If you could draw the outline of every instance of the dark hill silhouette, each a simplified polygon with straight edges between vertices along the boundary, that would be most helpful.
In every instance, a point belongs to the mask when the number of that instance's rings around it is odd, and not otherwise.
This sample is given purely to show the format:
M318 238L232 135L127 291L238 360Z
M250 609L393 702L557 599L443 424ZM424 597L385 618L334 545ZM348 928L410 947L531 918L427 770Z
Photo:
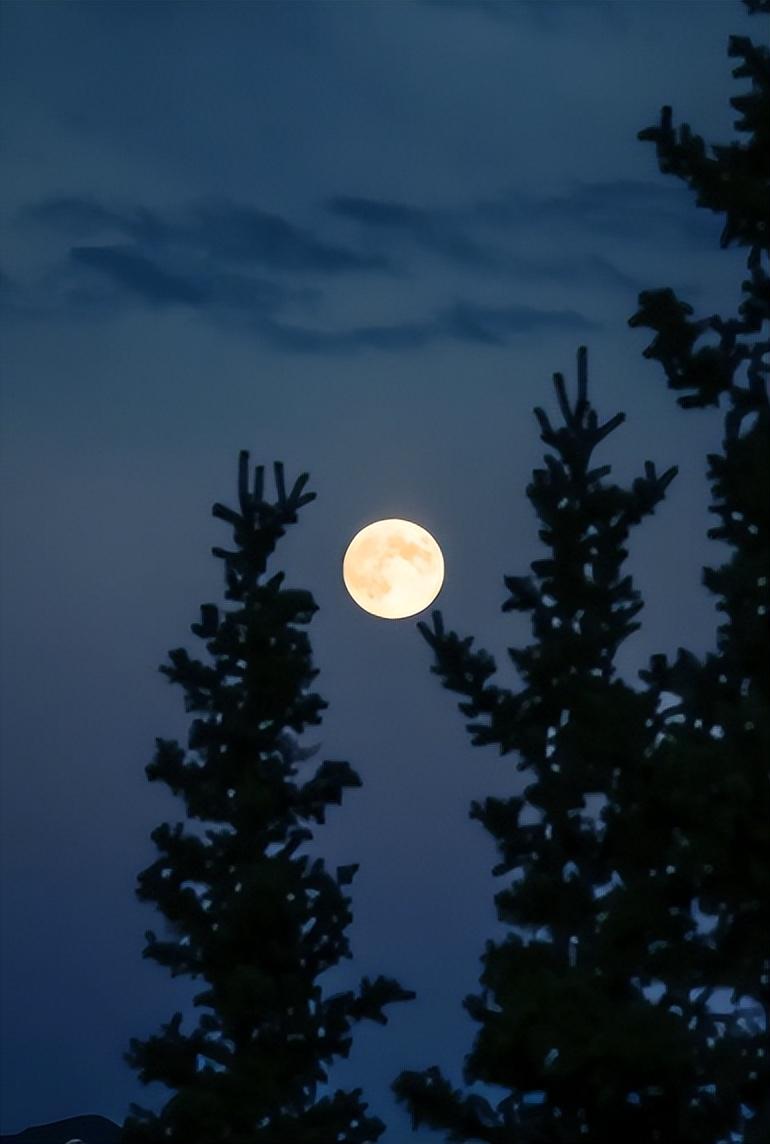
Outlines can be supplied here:
M0 1144L67 1144L71 1141L82 1141L82 1144L118 1144L121 1130L118 1125L103 1116L95 1115L85 1115L68 1118L47 1124L30 1127L19 1133L11 1135L0 1135Z

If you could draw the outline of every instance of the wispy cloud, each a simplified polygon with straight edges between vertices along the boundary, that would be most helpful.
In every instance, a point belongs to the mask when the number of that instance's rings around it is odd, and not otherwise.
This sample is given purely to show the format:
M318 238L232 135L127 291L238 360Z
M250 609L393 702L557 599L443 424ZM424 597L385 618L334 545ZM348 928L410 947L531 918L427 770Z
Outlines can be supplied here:
M328 201L328 210L337 216L357 222L365 228L391 236L399 235L408 239L418 246L454 261L481 267L493 267L499 262L492 249L478 243L469 233L468 221L456 213L443 209L430 210L391 201L353 196L336 196Z
M589 183L576 183L561 192L537 196L514 190L506 191L495 197L477 202L470 208L474 219L485 226L510 233L524 227L541 226L558 226L561 232L578 237L582 234L594 241L597 235L634 240L660 239L662 235L673 232L681 243L702 243L710 238L711 227L704 212L693 212L691 202L677 185L639 180L619 179Z
M513 281L550 281L561 285L637 292L645 287L646 275L623 269L617 262L624 252L634 268L639 247L663 240L689 251L706 248L713 243L713 220L695 211L681 187L653 182L627 179L592 183L576 183L561 191L538 195L514 189L458 206L417 206L393 200L354 196L335 196L325 206L336 217L356 224L361 231L388 242L390 249L426 251L460 268ZM532 235L540 236L538 254L532 253Z
M511 239L532 233L534 227L549 228L542 233L551 234L556 226L559 239L568 235L577 242L594 246L598 237L648 240L673 230L682 242L701 242L710 236L710 227L702 212L693 212L689 201L679 186L650 181L622 179L590 183L577 183L557 193L532 194L513 188L490 198L473 201L458 207L420 207L392 200L344 195L331 198L326 205L332 215L352 221L372 233L399 237L452 260L498 271L511 269L510 251L499 248L500 235Z
M365 349L393 352L419 348L440 342L451 341L490 346L503 346L516 337L544 328L583 331L595 328L596 324L580 313L570 310L549 310L519 306L495 307L459 300L423 321L362 326L335 330L322 330L270 321L263 323L261 329L263 336L277 348L297 353L349 353Z
M178 303L194 306L202 305L211 299L211 291L202 280L168 272L151 259L129 247L77 246L70 249L69 256L74 263L96 270L130 293L139 296L148 302L163 305Z
M122 293L152 307L185 306L207 311L219 319L230 317L253 321L261 317L274 314L290 304L316 302L320 295L318 291L311 289L299 289L269 279L236 273L202 271L185 273L168 271L154 259L136 253L132 248L117 247L73 247L68 255L72 263L90 269L108 281L118 294L111 299L114 307ZM95 306L103 309L106 299L92 288L76 288L69 298L83 307Z
M90 238L108 232L122 234L144 249L136 253L146 254L145 248L202 254L223 264L250 264L277 272L300 272L323 275L387 270L391 265L386 257L358 251L350 247L327 241L278 214L224 201L208 201L168 216L140 207L124 210L107 207L88 197L59 196L25 208L23 220L52 228L65 235Z
M537 199L514 194L455 207L428 207L371 197L339 195L326 202L326 215L357 227L357 241L339 242L279 215L253 207L212 200L161 213L143 205L113 206L87 196L52 197L25 209L22 223L54 230L64 246L48 277L49 298L40 311L105 315L122 306L193 309L214 322L236 324L278 351L296 353L404 352L448 340L492 347L541 328L586 331L596 323L569 305L549 305L543 297L543 284L569 288L587 283L632 289L639 284L596 251L533 255L516 249L516 239L522 230L530 234L532 214L552 224L558 218L614 228L623 201L639 202L645 195L636 185L600 185L593 198L583 187L557 198ZM329 285L375 274L383 284L394 281L394 246L414 279L419 270L418 253L429 252L463 275L450 286L446 279L428 280L434 301L422 301L415 318L392 320L395 303L384 289L381 306L382 320L346 324L334 318L346 294L328 294ZM492 305L473 296L490 276L511 282L512 303ZM516 295L540 281L538 304L523 304ZM377 242L387 247L388 255L378 252Z
M496 307L469 302L457 302L442 314L442 324L447 333L462 340L501 345L513 336L545 328L558 328L576 330L588 330L597 324L575 310L548 310L516 305Z
M436 322L429 319L423 322L412 322L357 326L346 329L322 329L271 320L260 323L259 332L262 338L274 348L290 353L309 354L349 354L368 349L391 352L417 349L437 340L441 333Z
M390 262L386 257L359 252L351 248L323 240L306 229L300 228L281 216L251 207L241 207L224 203L209 203L194 208L189 221L176 227L176 237L193 248L200 249L209 256L229 262L258 263L273 271L314 272L335 275L340 273L389 269Z

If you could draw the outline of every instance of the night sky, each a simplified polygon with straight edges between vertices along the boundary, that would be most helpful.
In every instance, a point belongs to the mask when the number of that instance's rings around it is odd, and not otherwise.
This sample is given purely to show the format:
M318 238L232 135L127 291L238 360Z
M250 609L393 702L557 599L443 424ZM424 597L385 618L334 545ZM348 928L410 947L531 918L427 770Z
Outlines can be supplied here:
M318 830L314 848L332 864L361 862L352 890L354 959L327 977L330 991L377 972L395 976L419 998L392 1008L389 1026L358 1025L352 1055L332 1072L334 1086L361 1085L391 1144L410 1139L408 1119L387 1091L399 1070L439 1064L456 1083L475 1028L460 1003L476 986L484 940L496 936L492 841L467 816L470 799L522 789L514 758L471 747L453 697L441 690L414 622L371 618L350 601L341 582L341 555L355 531L377 517L402 516L428 527L443 548L448 576L438 601L447 622L493 652L509 685L505 648L528 639L526 619L501 615L504 574L524 574L541 549L524 487L543 453L532 406L553 410L552 372L574 379L577 345L588 345L590 390L602 418L624 409L629 418L597 456L624 482L639 474L646 458L681 471L655 516L636 531L629 565L646 600L643 628L620 651L620 670L632 682L651 653L710 647L718 617L700 581L701 564L720 560L709 541L705 455L721 441L718 412L679 412L658 367L641 358L650 333L627 328L640 289L671 285L703 314L736 307L742 254L718 251L720 219L696 209L686 188L658 173L653 147L635 138L666 102L710 140L733 137L728 34L760 34L738 2L503 2L499 0L286 2L24 3L2 5L3 266L2 853L2 1132L90 1111L121 1122L132 1100L158 1108L166 1092L142 1088L121 1057L131 1036L148 1036L197 990L141 958L144 931L162 919L134 900L135 877L155 856L148 832L181 812L175 799L144 777L156 736L187 738L182 693L157 672L170 647L198 648L189 628L202 602L222 600L223 572L209 549L231 538L210 512L213 501L234 502L238 449L260 464L282 459L290 479L307 469L317 497L276 552L290 585L311 589L321 609L309 628L328 712L316 735L322 758L348 758L365 782Z

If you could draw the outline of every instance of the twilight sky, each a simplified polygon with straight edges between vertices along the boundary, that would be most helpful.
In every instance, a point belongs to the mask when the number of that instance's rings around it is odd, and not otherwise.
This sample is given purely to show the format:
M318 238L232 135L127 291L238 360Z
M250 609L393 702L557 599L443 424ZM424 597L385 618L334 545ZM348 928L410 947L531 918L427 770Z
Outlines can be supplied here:
M710 646L717 616L699 581L701 564L719 559L709 542L705 454L720 443L719 413L680 413L657 368L640 357L648 334L626 327L640 289L672 285L702 313L734 308L741 278L741 255L718 250L719 219L695 209L685 188L658 173L653 147L635 138L667 101L710 140L733 137L728 33L762 34L735 0L421 0L92 3L5 2L0 13L0 98L3 146L2 587L2 1132L90 1111L121 1121L131 1100L157 1107L165 1092L142 1088L121 1058L130 1036L147 1036L195 991L141 958L144 931L161 919L132 898L136 874L154 858L149 830L178 813L176 800L144 779L156 736L186 738L182 693L156 671L170 647L198 648L189 630L201 603L222 599L222 571L208 550L230 535L209 513L214 500L233 503L238 449L249 448L254 462L284 461L290 479L306 468L318 497L278 549L276 566L321 605L310 631L328 713L316 736L323 758L349 758L365 782L317 833L316 849L334 863L361 862L353 888L353 960L329 977L330 991L382 971L418 991L418 1001L393 1008L388 1027L359 1025L351 1058L332 1073L334 1085L362 1085L392 1144L411 1139L407 1118L387 1092L399 1069L441 1065L456 1082L474 1030L460 1003L475 988L485 939L496 935L492 841L466 816L471 799L522 789L514 759L470 747L452 696L440 689L414 620L380 621L353 605L341 584L341 557L353 533L376 517L409 517L432 531L443 549L448 577L438 602L448 622L496 654L506 681L505 646L527 640L526 621L501 615L504 574L523 574L540 550L525 487L542 453L532 406L553 408L552 371L573 379L577 344L588 344L592 398L604 418L622 408L629 418L599 456L625 482L649 459L681 470L662 507L635 535L629 565L645 597L644 626L622 649L619 667L630 681L652 652Z

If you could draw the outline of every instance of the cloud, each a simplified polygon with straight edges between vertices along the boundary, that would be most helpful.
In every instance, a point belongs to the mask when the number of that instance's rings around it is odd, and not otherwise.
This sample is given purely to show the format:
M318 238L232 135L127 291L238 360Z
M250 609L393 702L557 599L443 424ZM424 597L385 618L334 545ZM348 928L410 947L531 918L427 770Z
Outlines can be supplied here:
M517 253L511 256L511 272L520 278L535 281L550 281L565 286L581 288L603 288L615 292L621 288L632 294L637 294L644 286L647 280L640 276L629 274L619 268L610 260L602 256L590 253L556 256L528 257Z
M466 301L458 301L423 321L353 327L346 330L321 330L270 321L261 325L261 333L274 347L288 352L305 353L349 353L365 349L393 352L419 348L444 341L456 341L478 345L504 346L511 338L545 328L554 329L584 330L595 328L596 324L580 313L570 310L546 310L522 306L494 307Z
M546 310L522 306L493 307L467 302L457 302L442 315L442 324L446 333L461 340L498 345L504 344L510 336L545 328L559 328L579 330L594 328L596 324L575 310Z
M455 261L482 267L495 265L497 260L491 251L481 246L466 233L467 227L449 211L439 209L429 210L390 201L361 197L340 195L329 199L327 206L332 214L355 221L369 229L407 237L417 245Z
M493 201L473 203L463 208L421 208L387 200L341 195L328 200L327 208L338 217L347 218L372 231L395 236L475 270L517 278L536 279L624 288L638 293L645 281L622 271L608 258L592 252L581 253L576 249L582 233L589 235L593 248L597 231L608 231L612 236L629 229L628 212L633 212L639 226L649 226L651 215L661 216L661 197L646 183L598 184L595 197L590 188L580 186L562 195L544 199L513 192ZM512 240L531 234L534 215L543 225L559 223L578 232L571 249L555 257L544 252L536 257L511 247L503 247L497 236L491 244L482 237L491 229L508 234ZM669 194L664 190L663 210L674 208Z
M596 253L597 238L645 241L666 236L688 244L710 242L713 228L700 212L693 212L687 196L679 187L638 180L619 180L576 184L558 193L537 195L512 189L489 199L476 200L458 208L417 207L390 200L353 196L337 196L327 201L327 209L336 216L356 222L362 228L402 240L477 270L517 275L521 268L543 277L562 277L567 281L596 274L609 284L641 288L642 282L619 270L610 258ZM571 242L557 260L544 251L536 257L515 250L517 240L528 241L535 230L555 243ZM502 235L509 240L509 246L500 246Z
M583 234L592 242L598 234L632 240L660 239L663 234L675 235L679 241L703 243L711 240L712 222L704 218L705 212L693 212L691 201L680 187L662 183L628 179L619 179L589 183L576 183L561 193L537 196L513 190L505 192L495 198L475 203L471 209L474 218L484 225L509 232L534 225L559 227L577 237Z
M20 211L21 229L42 228L62 237L67 245L35 286L25 291L25 312L42 318L71 310L78 315L106 315L132 302L161 308L180 305L195 308L220 324L238 322L253 330L290 304L311 305L322 297L315 281L336 280L358 273L392 272L390 260L382 255L360 252L348 245L331 242L277 214L254 207L210 200L162 213L142 205L116 206L89 196L49 196ZM6 293L6 311L20 312L11 297L22 297L18 284ZM301 332L288 337L273 336L274 344L300 345ZM258 272L270 271L270 278Z
M191 223L179 227L177 233L182 241L224 261L259 263L273 270L308 271L326 274L387 269L389 260L380 255L363 254L349 248L321 240L305 229L296 226L280 216L251 207L240 207L230 204L204 204L194 209Z
M164 241L168 233L168 228L156 214L143 206L138 206L126 211L106 206L90 197L55 195L24 207L20 213L20 220L23 225L41 227L74 238L91 238L101 235L122 235L140 243L158 243Z
M176 304L209 309L222 316L228 311L249 316L272 313L290 302L300 301L307 302L317 299L318 293L311 289L295 289L270 280L241 274L224 272L217 273L196 271L186 273L166 269L155 259L136 253L135 249L118 246L106 247L73 247L69 254L70 261L106 278L117 288L149 305L163 306ZM75 298L87 305L92 301L99 301L91 289L76 290Z
M146 247L202 254L223 264L254 264L278 272L304 272L332 275L390 269L389 259L381 255L359 252L346 246L326 241L278 214L225 201L207 201L166 217L141 206L125 210L108 207L86 196L54 196L26 208L22 213L22 221L48 227L68 236L87 237L118 232L142 247L136 254L146 256Z
M69 256L74 263L96 270L131 294L137 295L148 302L162 305L176 303L199 306L209 300L210 294L204 283L166 271L152 260L127 247L76 246L71 249Z
M435 321L429 319L423 322L411 322L361 326L338 330L322 330L274 321L263 322L259 328L262 337L274 348L290 353L348 354L367 349L394 352L420 348L439 339L441 330Z
M330 213L386 238L391 249L395 236L421 250L428 250L464 270L459 299L448 298L445 278L429 284L433 298L422 299L416 318L387 321L394 300L386 291L381 300L382 321L342 324L334 321L334 311L345 305L345 293L326 296L313 279L324 285L349 279L358 271L392 280L392 259L337 242L256 207L209 201L161 214L142 205L118 207L84 196L53 196L23 211L23 221L81 241L66 246L65 257L43 279L39 316L60 313L105 316L126 305L192 308L213 322L238 327L282 353L331 354L373 350L394 354L448 341L496 347L531 331L546 329L586 330L594 326L587 316L563 305L490 305L472 298L477 276L504 275L520 283L536 279L567 285L600 279L614 288L630 280L598 254L558 257L521 255L496 239L494 257L475 236L481 232L508 230L515 234L518 223L511 198L456 208L427 208L386 200L340 194L326 203ZM323 301L330 315L310 323L307 310Z
M513 190L457 207L423 207L387 199L349 195L335 195L324 204L330 215L356 224L364 232L384 240L391 252L396 241L439 256L460 268L519 279L523 276L639 290L644 283L618 268L611 257L596 250L598 238L646 241L663 236L686 243L712 241L713 220L693 211L682 189L636 179L576 184L560 193L540 196ZM188 293L202 289L199 272L195 281L160 283L164 272L174 278L168 262L191 264L200 259L208 273L252 267L283 275L303 275L332 280L360 273L390 276L397 270L392 255L331 241L277 214L229 202L206 201L164 216L141 205L120 210L87 197L57 196L33 205L23 212L23 220L75 238L126 238L133 245L134 265L129 265L131 248L121 242L119 259L127 288L152 290L156 279L161 293L176 288ZM544 251L534 257L527 249L535 229L563 246L557 257ZM92 265L104 259L103 248L118 248L112 241L95 245ZM75 257L88 260L82 240ZM140 260L154 262L157 274Z

